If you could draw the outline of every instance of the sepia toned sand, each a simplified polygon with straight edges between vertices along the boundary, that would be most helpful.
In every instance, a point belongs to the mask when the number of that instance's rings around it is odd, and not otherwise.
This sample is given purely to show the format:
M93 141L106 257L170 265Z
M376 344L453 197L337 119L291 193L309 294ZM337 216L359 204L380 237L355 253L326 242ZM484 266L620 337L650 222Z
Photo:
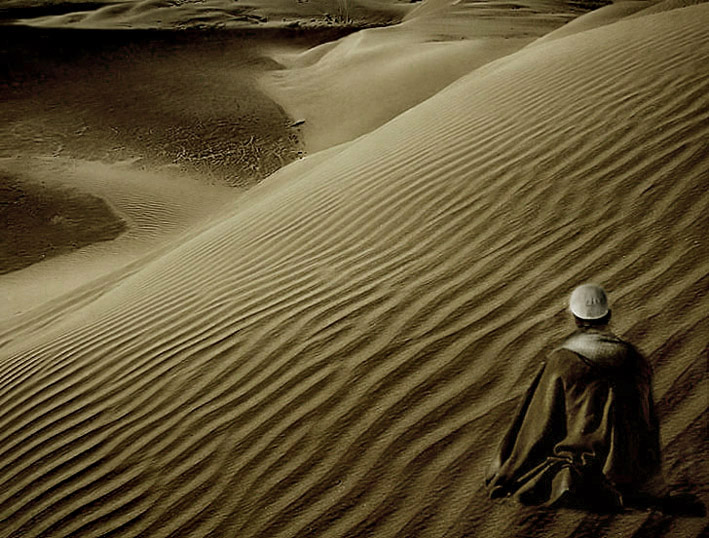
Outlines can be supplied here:
M108 241L114 239L126 230L126 225L111 209L103 199L72 190L56 188L32 181L26 181L3 173L0 177L0 201L4 210L0 221L4 230L18 230L11 235L5 233L0 240L0 274L6 274L39 262L47 257L56 256L75 248L101 241ZM23 240L27 236L32 236L32 241Z
M569 9L541 35L521 37L502 55L471 37L472 52L440 35L445 42L429 64L427 45L412 39L410 48L423 54L412 63L441 81L424 84L396 62L408 62L407 50L395 47L401 26L358 33L308 51L279 41L259 46L282 65L258 80L291 121L304 120L302 147L309 157L294 161L249 190L227 189L228 174L199 181L199 171L141 158L151 153L137 143L137 161L83 155L78 148L51 159L23 145L3 149L2 170L66 184L101 198L127 223L128 230L114 239L1 276L34 301L31 308L15 307L0 321L0 537L705 537L707 517L684 517L655 511L602 514L522 508L512 502L489 502L483 486L483 474L522 393L543 357L572 328L564 302L580 281L602 282L612 301L614 330L637 345L653 364L666 479L673 489L709 502L707 362L709 352L709 3L636 3L581 16L565 30L550 34L571 18ZM419 25L454 29L468 5L422 4ZM84 280L44 301L33 291L51 274L60 281L87 269ZM392 91L385 77L400 81L410 107L402 112L382 97ZM348 110L328 142L328 117L317 117L318 105ZM308 89L303 69L322 82L345 81L293 100L297 88ZM337 88L372 82L372 99L342 97ZM454 58L470 58L468 73L455 80ZM112 255L112 269L89 267ZM521 16L531 28L538 9Z

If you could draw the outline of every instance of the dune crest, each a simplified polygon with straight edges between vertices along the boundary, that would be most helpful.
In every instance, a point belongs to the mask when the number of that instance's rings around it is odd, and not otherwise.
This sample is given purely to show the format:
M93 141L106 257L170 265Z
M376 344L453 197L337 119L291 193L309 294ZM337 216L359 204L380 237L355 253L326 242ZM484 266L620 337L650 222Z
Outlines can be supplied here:
M641 512L611 516L569 511L547 514L487 501L482 485L483 471L522 390L552 341L569 330L564 300L573 286L588 279L603 283L611 296L617 331L638 345L653 363L667 479L709 502L706 448L709 255L708 120L709 5L705 4L617 22L528 48L478 70L310 168L285 167L273 185L256 186L230 215L195 237L100 290L64 317L61 304L0 331L0 505L3 509L0 534L9 538L69 536L407 537L520 536L702 536L706 521Z
M263 80L266 91L296 119L303 122L303 131L306 150L315 152L347 142L373 130L400 114L435 94L457 79L497 59L513 53L578 16L585 10L564 3L526 0L512 9L509 4L470 1L454 2L447 0L440 2L426 1L408 13L401 24L382 28L367 29L304 52L277 52L272 56L287 69L266 74ZM585 8L590 10L595 3L589 3Z

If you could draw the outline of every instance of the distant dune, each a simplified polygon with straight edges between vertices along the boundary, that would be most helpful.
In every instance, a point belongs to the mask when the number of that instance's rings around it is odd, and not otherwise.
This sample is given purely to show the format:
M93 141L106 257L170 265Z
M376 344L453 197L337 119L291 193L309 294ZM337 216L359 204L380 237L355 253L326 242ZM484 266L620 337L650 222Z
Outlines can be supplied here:
M410 8L408 4L383 0L311 0L293 1L271 0L173 0L4 0L0 10L0 19L8 19L35 26L92 29L155 29L228 28L281 27L294 24L310 26L329 26L344 25L366 26L388 23L401 18Z
M579 16L583 11L569 3L526 0L512 6L506 3L438 0L416 4L399 25L361 30L336 42L330 42L303 52L274 54L274 58L288 69L269 72L262 80L266 91L294 117L303 121L303 141L308 151L320 151L351 140L369 132L438 92L460 77L492 61L517 51Z
M354 30L347 28L285 29L199 30L142 30L43 28L9 24L0 31L0 152L0 175L23 179L26 189L54 195L38 202L48 219L67 210L67 197L57 194L71 192L74 199L104 201L126 225L118 239L95 244L95 240L116 237L83 228L96 217L76 219L77 225L48 228L37 220L37 209L10 184L3 201L9 212L0 243L0 256L18 270L0 278L0 320L54 299L156 252L186 232L193 233L227 204L235 202L241 192L304 154L302 132L280 105L263 93L257 80L266 71L280 67L265 53L268 48L289 46L299 51ZM43 225L53 241L49 244L36 233ZM49 260L47 254L69 253ZM33 222L32 231L19 223Z
M653 364L666 479L676 491L690 492L709 504L707 447L709 330L709 31L709 4L606 11L544 41L530 39L500 58L492 57L422 102L364 132L348 131L337 147L282 168L259 185L207 211L153 253L0 324L0 537L374 537L378 538L547 537L706 537L708 519L638 511L612 515L536 510L488 500L482 483L484 470L521 395L539 363L571 327L564 301L578 282L599 281L609 290L615 330L636 344ZM198 199L199 184L178 200ZM346 52L349 37L328 50Z

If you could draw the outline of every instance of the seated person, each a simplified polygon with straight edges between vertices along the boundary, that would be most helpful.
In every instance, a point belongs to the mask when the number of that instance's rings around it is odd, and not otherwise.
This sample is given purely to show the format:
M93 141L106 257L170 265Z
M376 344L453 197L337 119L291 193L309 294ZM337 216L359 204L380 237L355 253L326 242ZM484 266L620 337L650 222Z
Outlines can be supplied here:
M525 395L489 469L486 480L491 499L513 495L524 505L571 506L602 510L620 509L640 492L653 490L659 494L664 487L660 473L661 463L658 421L654 410L650 365L636 349L610 332L607 327L611 315L604 290L597 285L585 284L575 289L571 296L570 307L578 328L559 348L553 351L541 367Z

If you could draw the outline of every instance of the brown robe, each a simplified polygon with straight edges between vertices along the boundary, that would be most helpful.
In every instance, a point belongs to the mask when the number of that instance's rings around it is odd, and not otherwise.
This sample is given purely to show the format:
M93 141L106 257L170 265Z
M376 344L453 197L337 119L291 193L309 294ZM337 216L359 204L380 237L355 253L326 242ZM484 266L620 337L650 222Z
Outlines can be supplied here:
M560 348L553 351L539 370L523 399L495 458L490 465L486 480L491 498L514 495L524 504L554 506L571 505L605 509L622 507L624 495L629 496L660 471L661 462L658 423L653 404L651 371L648 363L636 349L611 333L592 329L583 329L570 336Z

